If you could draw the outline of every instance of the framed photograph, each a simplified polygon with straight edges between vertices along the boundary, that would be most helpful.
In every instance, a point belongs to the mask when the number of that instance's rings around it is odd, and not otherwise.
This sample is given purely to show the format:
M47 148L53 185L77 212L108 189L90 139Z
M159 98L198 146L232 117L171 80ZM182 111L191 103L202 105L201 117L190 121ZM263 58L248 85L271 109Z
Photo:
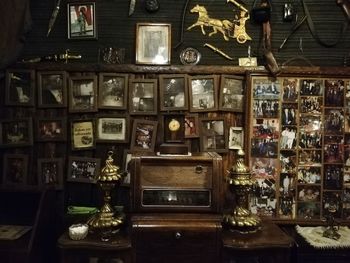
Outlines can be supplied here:
M22 118L24 119L2 120L0 122L0 146L8 147L31 146L33 143L33 135L32 122L32 118Z
M203 112L216 111L218 107L217 106L217 80L215 76L190 76L189 79L189 92L190 112Z
M131 174L130 173L130 164L129 164L131 160L132 154L133 153L132 151L128 149L124 149L123 160L122 168L126 175L123 180L121 184L126 186L130 185Z
M48 186L53 186L57 189L62 189L63 187L63 158L41 158L39 159L38 160L38 166L37 164L38 169L37 173L38 177L37 179L38 181L38 185L43 187Z
M95 125L93 120L73 120L71 123L71 136L72 150L84 150L93 149L95 146L94 125Z
M185 130L185 124L184 115L182 114L165 114L164 117L164 142L167 143L180 143L184 142Z
M238 76L222 75L221 78L220 85L219 108L219 110L226 111L239 112L243 112L244 98L244 84L243 77Z
M18 69L16 70L7 70L6 73L5 97L5 105L14 106L21 106L26 107L26 106L30 107L34 106L35 88L35 74L34 70L22 70Z
M99 73L99 96L98 107L102 109L108 109L125 110L127 107L128 83L128 74L104 73Z
M97 78L94 74L90 76L75 76L69 78L69 112L97 112Z
M96 139L98 142L117 143L127 143L129 140L129 121L128 117L119 115L106 115L104 116L97 116L96 127Z
M198 121L200 122L201 134L200 139L201 151L225 152L227 152L227 134L225 120L222 118L203 118Z
M68 15L67 13L68 23L68 39L97 39L97 32L95 10L95 2L78 2L76 3L68 3L67 6Z
M133 79L129 81L129 113L132 115L157 115L157 79Z
M132 151L136 151L153 152L155 147L155 143L157 134L157 129L158 121L154 121L137 119L135 121L134 119L133 127L131 143L130 148Z
M187 79L186 75L176 74L178 75L160 75L159 79L159 83L160 89L159 88L160 96L160 111L169 111L188 110L188 90Z
M66 141L67 137L66 128L66 118L38 118L36 121L36 140L39 141Z
M244 149L244 134L243 127L230 127L229 130L229 149L237 150L242 149Z
M194 113L195 114L186 114L185 117L184 121L185 123L185 138L198 138L199 136L199 121L198 114Z
M96 183L97 177L100 170L100 159L96 158L81 157L69 156L68 165L68 170L67 181L71 182L92 183Z
M136 23L136 59L135 63L138 64L163 65L169 65L171 58L171 24L155 23Z
M42 72L38 72L37 76L38 84L38 108L63 108L67 106L67 73L64 71L44 71Z
M3 161L3 184L6 185L15 185L19 186L26 185L27 181L28 167L28 155L20 154L4 154Z

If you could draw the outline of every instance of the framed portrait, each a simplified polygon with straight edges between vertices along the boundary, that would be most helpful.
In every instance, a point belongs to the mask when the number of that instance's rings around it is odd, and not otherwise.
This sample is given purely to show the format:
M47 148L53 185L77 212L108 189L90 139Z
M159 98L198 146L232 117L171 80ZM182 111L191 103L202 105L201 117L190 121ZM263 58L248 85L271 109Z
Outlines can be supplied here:
M244 84L243 77L230 75L223 75L222 74L220 83L219 110L225 111L238 112L243 112L244 98Z
M38 161L37 165L38 169L37 174L38 185L44 187L49 186L53 186L57 189L62 189L63 187L63 158L39 158Z
M189 76L189 92L190 112L203 112L216 111L218 107L217 106L218 102L217 101L217 78L214 76Z
M36 140L39 141L66 141L67 137L66 118L37 118L36 121Z
M4 154L3 159L3 184L6 185L14 185L21 186L26 185L27 181L28 167L28 155L20 154Z
M187 79L186 75L176 74L178 75L160 75L159 79L159 83L160 89L159 87L160 97L160 111L169 111L188 110L188 90Z
M69 156L68 165L68 170L67 181L70 182L92 183L96 183L97 177L100 170L100 159L96 158L81 157Z
M202 118L199 120L201 132L200 141L201 151L228 152L227 145L227 135L226 126L224 118L213 117L215 118Z
M229 149L235 150L244 149L244 134L243 127L230 127L229 130L229 144L228 142Z
M67 6L68 15L67 13L68 23L68 39L96 39L97 37L96 17L95 13L96 11L94 2L79 2L77 3L68 3Z
M157 115L157 79L133 79L129 81L129 113L132 115Z
M13 106L32 107L35 103L34 99L35 95L35 74L34 70L12 69L14 70L7 70L6 73L5 97L5 105Z
M90 76L74 76L69 78L69 112L97 112L97 78L94 74Z
M37 76L38 86L38 108L63 108L67 106L67 73L64 71L41 71L43 72L38 72Z
M108 109L125 110L127 107L128 83L128 74L104 73L99 73L99 95L98 108L104 109Z
M127 143L129 140L129 119L127 116L117 115L106 115L102 116L98 116L96 123L96 142L119 143Z
M153 152L154 151L157 133L157 129L158 121L135 119L133 123L133 127L132 136L130 147L131 150L134 151Z
M71 123L71 136L72 150L84 150L93 149L95 146L94 125L95 125L93 120L73 120Z
M138 64L164 65L169 65L171 58L171 24L155 23L136 23L136 59L135 63Z
M198 138L199 136L199 121L198 114L194 113L192 114L186 114L184 119L185 125L185 138Z
M33 142L33 135L32 122L32 118L21 118L23 119L3 120L0 121L0 146L7 147L32 146Z

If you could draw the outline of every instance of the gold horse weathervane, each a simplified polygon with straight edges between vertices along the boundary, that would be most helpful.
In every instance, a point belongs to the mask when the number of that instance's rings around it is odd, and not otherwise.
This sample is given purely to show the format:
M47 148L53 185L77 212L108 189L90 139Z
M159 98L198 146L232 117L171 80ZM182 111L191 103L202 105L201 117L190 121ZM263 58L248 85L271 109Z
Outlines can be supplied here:
M237 42L241 44L245 43L248 40L252 40L250 36L246 33L245 24L250 17L248 10L234 0L227 0L227 2L232 2L241 9L240 13L240 17L236 16L233 22L226 20L214 19L209 17L206 8L197 4L197 5L193 7L190 11L192 13L198 13L198 20L193 24L186 29L189 30L197 26L200 26L203 35L207 35L203 26L212 27L213 31L209 33L210 37L218 32L222 33L223 37L226 41L229 41L229 38L236 38Z

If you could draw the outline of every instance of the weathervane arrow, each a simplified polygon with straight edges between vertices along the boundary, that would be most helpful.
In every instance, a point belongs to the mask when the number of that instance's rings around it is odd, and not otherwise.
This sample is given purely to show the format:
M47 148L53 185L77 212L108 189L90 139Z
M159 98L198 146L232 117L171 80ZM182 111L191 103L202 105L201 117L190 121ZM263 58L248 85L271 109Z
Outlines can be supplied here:
M53 11L50 19L48 28L47 37L48 37L52 29L57 17L58 13L59 13L60 5L61 0L57 0L56 5Z

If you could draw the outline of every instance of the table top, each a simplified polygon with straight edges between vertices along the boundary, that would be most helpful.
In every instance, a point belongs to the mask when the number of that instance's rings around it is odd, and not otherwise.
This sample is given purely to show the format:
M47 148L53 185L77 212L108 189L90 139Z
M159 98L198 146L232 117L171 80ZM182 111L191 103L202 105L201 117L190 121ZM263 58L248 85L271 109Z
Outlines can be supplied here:
M270 222L263 222L261 229L255 233L243 234L224 229L222 234L223 246L224 248L232 250L254 250L258 249L281 248L291 248L294 244L294 240L288 235L280 229L277 225Z

